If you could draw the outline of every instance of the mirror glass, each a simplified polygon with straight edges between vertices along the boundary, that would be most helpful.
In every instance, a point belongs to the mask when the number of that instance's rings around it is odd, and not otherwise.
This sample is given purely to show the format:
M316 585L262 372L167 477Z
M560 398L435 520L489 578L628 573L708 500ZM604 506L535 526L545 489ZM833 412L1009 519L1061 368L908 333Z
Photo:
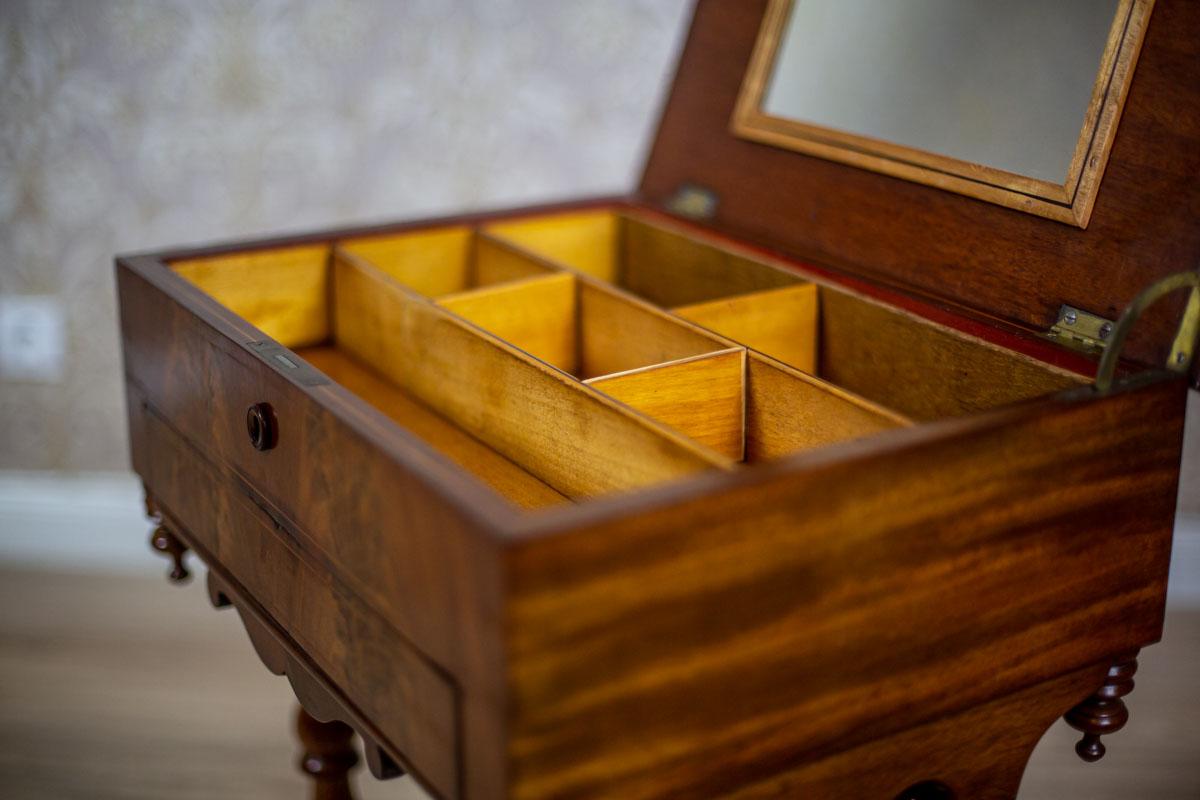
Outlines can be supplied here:
M1085 226L1137 55L1153 0L771 0L734 115L735 134L877 171Z
M796 0L787 23L764 100L764 110L770 115L807 122L1056 183L1064 182L1079 138L1117 5L1115 0Z

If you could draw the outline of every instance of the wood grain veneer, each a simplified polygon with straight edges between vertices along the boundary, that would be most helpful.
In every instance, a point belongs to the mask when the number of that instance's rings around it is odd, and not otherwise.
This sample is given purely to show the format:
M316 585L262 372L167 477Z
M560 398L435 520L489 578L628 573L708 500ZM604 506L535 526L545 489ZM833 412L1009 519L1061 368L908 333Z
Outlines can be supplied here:
M675 314L809 373L817 372L818 306L818 288L810 283L746 293L672 309Z
M559 502L527 514L388 418L376 387L357 397L294 355L292 370L258 346L262 334L152 257L121 260L119 276L135 467L174 526L257 599L274 625L294 638L335 688L372 720L389 752L439 795L468 797L711 794L786 784L836 795L839 756L871 745L910 748L924 725L970 741L980 727L1013 733L1013 747L930 777L955 782L1018 774L1039 725L1097 689L1071 674L1104 675L1110 657L1149 644L1159 635L1185 391L1182 379L1133 382L1105 399L1086 389L917 427L885 408L751 352L747 357L746 456L774 461L734 472L708 468L693 477L575 505ZM397 707L357 698L379 682L404 680L402 662L373 662L367 642L397 641L454 690L458 766L408 743L416 733L388 722ZM415 319L440 319L439 332L389 371L381 355L404 336L356 349L342 327L369 324L371 313L333 309L333 350L307 350L343 370L349 354L393 387L400 369L429 364L428 346L461 329L486 344L486 334L414 292ZM895 430L788 456L782 453L822 443L762 432L776 422L836 434L835 416L821 402L854 412L843 438L897 426ZM353 256L334 259L333 302L382 303L408 292L400 284L369 281L357 293L335 275ZM277 447L257 452L245 435L243 410L253 403L270 403L280 426ZM378 620L355 645L328 631L331 616ZM755 401L755 389L784 375L794 388L762 396L797 404L774 410ZM996 347L932 327L969 355ZM876 779L890 786L914 773L882 765ZM521 368L574 380L521 355ZM464 383L438 397L461 404L471 384ZM905 317L914 331L929 322Z
M516 796L657 796L692 793L721 796L766 773L783 772L992 700L997 721L1005 717L1003 697L1116 655L1133 643L1159 637L1179 447L1183 382L1176 379L1097 401L1062 399L911 429L798 456L737 480L705 480L705 490L679 491L589 515L584 523L552 511L529 525L510 554L511 617L507 635L514 720L510 751ZM954 773L974 771L1003 757L987 750L964 754ZM807 797L839 796L813 774L790 788ZM904 781L912 774L908 759L887 764L878 780ZM1035 715L1042 725L1054 716L1049 700ZM970 737L978 718L947 738Z
M1143 368L1172 339L1170 304L1135 330L1122 380L1104 396L1088 385L1090 361L1037 338L1063 302L1110 317L1152 279L1197 261L1200 154L1200 8L1180 0L1158 0L1087 231L868 172L738 139L727 128L766 0L701 0L639 195L119 258L117 266L133 467L144 480L164 553L177 556L189 545L210 568L213 601L236 605L267 667L286 674L315 719L344 721L363 735L376 774L407 770L443 798L896 796L927 780L965 797L1009 797L1044 726L1069 711L1089 756L1128 707L1103 706L1097 692L1127 692L1132 654L1161 636L1186 394L1184 378ZM684 183L714 191L713 218L688 221L662 211Z

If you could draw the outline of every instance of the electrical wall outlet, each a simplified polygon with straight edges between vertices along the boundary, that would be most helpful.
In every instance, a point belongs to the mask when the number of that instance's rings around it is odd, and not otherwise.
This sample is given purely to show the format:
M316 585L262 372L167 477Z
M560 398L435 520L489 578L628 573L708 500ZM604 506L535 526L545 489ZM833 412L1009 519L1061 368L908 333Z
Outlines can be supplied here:
M66 338L65 321L62 305L58 297L47 295L0 295L0 379L49 383L58 383L64 379Z

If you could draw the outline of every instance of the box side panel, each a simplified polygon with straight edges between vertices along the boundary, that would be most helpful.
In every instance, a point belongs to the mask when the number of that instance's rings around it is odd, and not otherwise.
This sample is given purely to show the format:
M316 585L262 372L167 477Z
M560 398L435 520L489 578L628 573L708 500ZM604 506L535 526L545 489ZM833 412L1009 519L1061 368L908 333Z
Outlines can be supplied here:
M532 536L511 552L510 652L514 726L509 755L518 797L724 793L792 768L1003 697L1158 640L1161 631L1183 422L1184 381L1165 381L1102 399L1076 394L971 419L890 433L869 442L760 469L763 478L638 513L618 511L584 529Z

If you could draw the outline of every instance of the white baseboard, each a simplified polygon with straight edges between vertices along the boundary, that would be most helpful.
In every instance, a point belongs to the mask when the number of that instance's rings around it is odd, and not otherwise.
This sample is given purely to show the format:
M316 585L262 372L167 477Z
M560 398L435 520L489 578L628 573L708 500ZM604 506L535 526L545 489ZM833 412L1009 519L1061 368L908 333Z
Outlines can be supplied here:
M1200 609L1200 515L1182 513L1177 516L1174 537L1171 566L1168 588L1168 602L1170 606Z
M163 571L166 561L150 551L147 541L151 527L143 513L141 484L131 473L59 474L0 472L0 564L78 571L149 574ZM1170 605L1200 609L1200 514L1180 514L1177 520L1168 593Z
M34 473L0 472L0 564L25 567L125 574L147 574L165 569L166 559L152 552L148 544L151 527L144 513L141 483L132 473Z

